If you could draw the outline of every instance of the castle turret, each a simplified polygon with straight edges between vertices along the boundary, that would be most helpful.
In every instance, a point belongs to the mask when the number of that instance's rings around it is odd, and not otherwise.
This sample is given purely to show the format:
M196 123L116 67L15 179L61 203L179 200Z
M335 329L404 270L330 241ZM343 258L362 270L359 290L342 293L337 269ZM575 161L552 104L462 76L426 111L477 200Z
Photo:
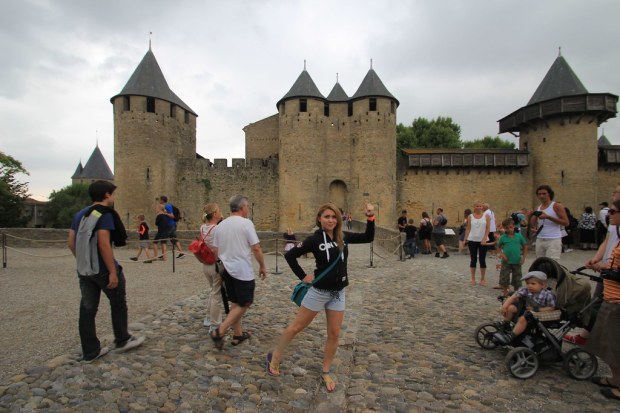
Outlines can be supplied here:
M371 67L358 89L349 102L350 107L351 137L352 153L351 162L352 178L358 188L351 200L354 206L359 206L368 201L378 205L378 223L385 226L392 226L396 219L396 109L399 104L398 100L389 92L376 73Z
M114 182L115 178L106 161L101 151L97 145L84 166L80 162L76 170L71 178L73 183L85 183L89 184L97 180L104 180Z
M167 195L171 201L178 205L184 194L177 192L184 177L179 174L179 165L190 164L196 160L196 120L197 114L170 89L150 47L122 91L111 98L114 110L114 136L116 183L118 187L116 194L116 208L124 220L130 220L138 213L151 214L158 195Z
M527 188L532 195L537 185L548 184L555 190L555 199L560 201L572 210L580 211L584 205L589 204L600 198L597 182L597 127L608 119L616 116L617 96L607 93L589 93L563 57L559 54L527 105L507 116L499 121L499 133L509 132L513 134L519 133L519 143L520 149L529 151L533 170L532 188ZM533 194L532 207L538 202Z

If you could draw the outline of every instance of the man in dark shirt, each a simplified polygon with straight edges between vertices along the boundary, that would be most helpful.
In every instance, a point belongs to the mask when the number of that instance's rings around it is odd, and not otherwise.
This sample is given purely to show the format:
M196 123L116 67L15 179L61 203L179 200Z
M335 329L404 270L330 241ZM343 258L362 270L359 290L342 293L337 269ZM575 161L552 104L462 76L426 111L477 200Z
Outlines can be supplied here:
M415 225L413 219L409 219L407 224L404 229L406 235L406 239L403 245L403 249L406 255L406 258L414 258L416 250L416 235L417 229Z
M398 218L397 222L398 228L400 232L404 232L407 224L407 212L406 210L402 210L401 212L401 216Z

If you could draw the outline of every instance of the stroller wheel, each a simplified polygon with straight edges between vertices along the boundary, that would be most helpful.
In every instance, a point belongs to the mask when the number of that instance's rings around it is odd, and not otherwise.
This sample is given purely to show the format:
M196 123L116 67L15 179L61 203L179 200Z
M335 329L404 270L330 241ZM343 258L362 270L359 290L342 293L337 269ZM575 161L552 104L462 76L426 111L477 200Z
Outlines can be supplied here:
M478 326L475 331L474 336L477 343L481 348L489 350L497 347L497 343L493 340L493 336L498 330L498 325L497 321L492 323L484 323Z
M596 356L581 348L573 348L564 355L564 360L563 364L565 369L572 378L579 380L589 379L598 369L598 362Z
M538 357L534 351L526 347L517 347L510 350L505 359L506 366L514 377L522 379L527 379L532 377L537 372L539 365Z

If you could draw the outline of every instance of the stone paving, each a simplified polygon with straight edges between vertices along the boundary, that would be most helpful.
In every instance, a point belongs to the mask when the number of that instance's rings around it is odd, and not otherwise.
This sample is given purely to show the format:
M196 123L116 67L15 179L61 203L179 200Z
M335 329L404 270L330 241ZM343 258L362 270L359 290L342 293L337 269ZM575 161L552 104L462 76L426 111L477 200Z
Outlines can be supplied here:
M607 401L590 382L571 379L559 364L543 366L532 379L520 380L511 377L504 364L505 349L483 350L473 340L473 331L479 323L498 319L497 291L490 288L498 278L492 273L488 287L469 287L468 257L456 255L444 260L425 255L401 262L379 249L373 268L368 268L368 246L351 246L349 265L351 285L347 290L347 310L339 349L333 368L338 385L335 393L327 394L320 382L320 370L325 331L325 320L322 314L294 340L281 366L282 376L276 379L265 373L265 355L281 331L295 314L296 308L288 299L296 278L280 263L283 274L269 276L265 282L257 281L256 302L245 318L245 326L254 336L235 348L227 342L222 352L215 349L202 322L205 312L205 293L190 297L131 324L132 330L147 337L144 345L128 353L107 355L91 364L79 363L77 349L28 369L0 388L0 411L117 412L425 412L620 412L620 402ZM592 254L575 252L567 263L572 270ZM313 260L307 259L302 263L310 269ZM275 268L272 255L268 260L268 267Z

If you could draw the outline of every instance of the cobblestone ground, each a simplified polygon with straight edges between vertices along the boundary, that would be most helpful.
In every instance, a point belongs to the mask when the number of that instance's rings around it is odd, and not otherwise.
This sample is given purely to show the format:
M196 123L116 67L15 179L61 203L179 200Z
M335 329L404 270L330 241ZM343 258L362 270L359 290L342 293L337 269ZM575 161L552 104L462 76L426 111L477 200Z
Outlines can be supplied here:
M620 402L607 401L590 382L571 379L559 364L543 366L532 379L520 380L511 377L504 364L505 349L481 350L472 337L477 324L498 319L497 291L490 288L498 280L492 270L488 287L469 287L468 257L454 255L444 260L425 255L401 262L379 249L372 268L368 267L368 246L352 246L349 267L352 284L347 290L347 310L339 349L333 369L338 385L335 393L327 394L320 383L320 370L325 331L325 320L322 314L294 340L281 366L282 376L274 379L265 373L265 355L297 309L288 299L295 282L293 274L279 262L284 274L271 274L265 282L257 281L256 302L245 318L245 327L253 337L235 348L226 342L223 352L215 350L202 321L205 314L205 293L190 297L141 319L129 327L147 339L143 346L124 354L111 353L90 365L78 362L78 349L27 369L0 389L0 411L161 412L217 411L222 412L455 412L460 411L493 412L619 412ZM590 254L575 252L564 263L575 269ZM271 255L267 264L274 269L274 259ZM310 269L313 260L302 261Z

